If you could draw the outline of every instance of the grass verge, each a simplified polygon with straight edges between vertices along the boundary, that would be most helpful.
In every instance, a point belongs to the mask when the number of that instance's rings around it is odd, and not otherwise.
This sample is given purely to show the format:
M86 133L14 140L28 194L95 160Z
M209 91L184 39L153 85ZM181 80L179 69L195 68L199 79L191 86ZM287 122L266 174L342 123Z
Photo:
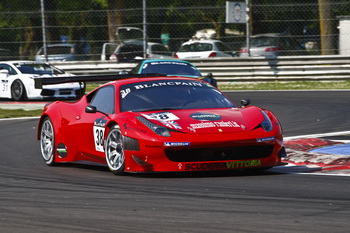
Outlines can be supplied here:
M0 109L0 118L12 118L23 117L27 117L40 116L42 112L42 110L30 110L14 109Z

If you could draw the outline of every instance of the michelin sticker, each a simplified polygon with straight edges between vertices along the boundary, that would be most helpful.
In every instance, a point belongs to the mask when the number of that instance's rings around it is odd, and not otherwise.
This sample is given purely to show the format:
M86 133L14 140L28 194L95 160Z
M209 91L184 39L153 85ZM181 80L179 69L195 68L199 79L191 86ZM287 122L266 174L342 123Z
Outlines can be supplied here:
M257 140L257 142L272 141L275 140L275 137L268 137L264 138L259 138L255 139Z
M190 142L164 142L164 146L190 146Z

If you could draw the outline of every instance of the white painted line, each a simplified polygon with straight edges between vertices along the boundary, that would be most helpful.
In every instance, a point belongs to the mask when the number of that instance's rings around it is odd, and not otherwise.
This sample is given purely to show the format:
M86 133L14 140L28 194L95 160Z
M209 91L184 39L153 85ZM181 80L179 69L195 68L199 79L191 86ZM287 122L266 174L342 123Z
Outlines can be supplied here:
M284 140L289 140L303 138L308 138L319 137L336 136L346 135L349 134L350 136L350 131L341 131L339 132L326 133L320 134L316 134L302 135L296 136L284 137Z

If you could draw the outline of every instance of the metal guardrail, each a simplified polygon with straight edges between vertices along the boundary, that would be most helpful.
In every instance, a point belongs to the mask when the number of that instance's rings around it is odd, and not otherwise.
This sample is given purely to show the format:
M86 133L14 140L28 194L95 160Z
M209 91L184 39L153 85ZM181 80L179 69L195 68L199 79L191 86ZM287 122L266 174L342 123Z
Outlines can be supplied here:
M193 59L186 59L195 65L203 74L212 73L218 82L245 81L290 81L313 80L350 80L350 56L345 56L336 55L334 56L289 56L279 57L275 59L269 59L261 57L247 58L241 58L237 57L227 58ZM137 63L118 63L114 61L78 61L76 62L56 62L52 64L71 73L78 75L109 74L114 74L124 70L131 70Z

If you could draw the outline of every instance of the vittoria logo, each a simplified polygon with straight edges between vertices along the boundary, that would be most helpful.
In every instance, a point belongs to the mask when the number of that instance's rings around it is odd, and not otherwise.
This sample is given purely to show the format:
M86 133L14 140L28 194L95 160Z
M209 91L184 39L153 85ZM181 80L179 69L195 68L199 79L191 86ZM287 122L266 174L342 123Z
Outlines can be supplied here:
M208 163L195 163L185 164L185 170L207 170L226 169L238 169L242 168L259 167L261 166L261 160L244 160L242 161L220 162Z

